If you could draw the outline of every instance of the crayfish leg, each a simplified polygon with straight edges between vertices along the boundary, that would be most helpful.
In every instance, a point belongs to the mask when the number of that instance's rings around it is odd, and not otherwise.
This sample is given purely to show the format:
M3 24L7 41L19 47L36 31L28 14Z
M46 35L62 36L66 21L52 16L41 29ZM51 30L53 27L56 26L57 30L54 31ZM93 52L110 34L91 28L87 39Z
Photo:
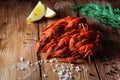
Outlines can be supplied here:
M91 64L91 59L89 55L88 58L88 63Z
M90 49L84 56L83 58L87 58L86 57L91 55L93 53Z
M53 53L52 56L53 57L59 57L64 56L64 53L67 53L68 49L67 47L62 48L64 49L60 49Z
M46 52L45 58L48 59L50 58L52 53L54 52L54 47L55 49L56 44L54 44L50 46Z
M88 58L88 62L90 65L91 62L90 55L93 53L90 49L84 56L83 58L87 58L86 57Z
M38 53L39 50L41 45L41 41L39 41L36 43L36 47L35 50L36 48L35 52Z
M61 58L57 61L62 62L66 62L69 63L67 62L72 62L80 58L78 57L80 56L73 56L75 57L71 56L73 57Z

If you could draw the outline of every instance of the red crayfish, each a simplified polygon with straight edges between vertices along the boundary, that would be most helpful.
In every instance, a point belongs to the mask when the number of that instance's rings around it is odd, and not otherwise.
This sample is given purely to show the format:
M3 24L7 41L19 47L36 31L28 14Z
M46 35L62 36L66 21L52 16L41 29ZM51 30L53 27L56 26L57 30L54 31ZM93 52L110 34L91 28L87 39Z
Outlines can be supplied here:
M41 35L42 33L42 39L37 42L36 47L36 52L42 52L46 53L45 59L54 58L59 58L59 61L66 62L72 62L80 58L86 58L88 57L90 63L90 56L94 55L94 53L102 49L101 42L101 32L96 30L92 29L92 26L88 25L86 19L83 17L72 17L68 16L68 17L61 19L55 22L54 22L48 26L44 28L43 29Z

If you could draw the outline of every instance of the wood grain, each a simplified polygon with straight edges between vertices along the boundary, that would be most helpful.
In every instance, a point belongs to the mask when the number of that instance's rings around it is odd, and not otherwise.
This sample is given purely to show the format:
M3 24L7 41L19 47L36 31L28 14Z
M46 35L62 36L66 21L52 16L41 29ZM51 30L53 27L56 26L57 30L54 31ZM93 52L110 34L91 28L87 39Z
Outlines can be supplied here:
M57 15L57 16L51 19L43 18L39 21L34 23L30 23L26 22L26 17L28 16L39 0L0 0L0 80L20 80L18 79L26 80L58 80L61 78L57 75L59 71L65 71L64 73L65 75L68 70L71 70L69 72L73 73L73 80L119 80L120 78L120 31L119 29L115 29L110 26L103 24L100 23L93 19L86 16L87 20L89 24L94 24L98 30L99 30L104 33L105 39L104 37L103 46L103 50L99 52L97 56L91 58L91 64L88 64L87 60L81 60L83 59L78 60L79 63L72 64L70 63L63 63L59 62L58 63L56 59L53 60L55 60L51 65L50 60L52 59L48 60L44 59L45 53L39 53L38 56L35 52L35 47L36 43L42 36L40 33L43 27L45 27L55 21L64 17L69 16L81 16L80 12L78 11L74 11L70 10L70 7L74 5L79 5L86 4L92 2L98 3L105 4L109 2L116 8L116 7L120 8L118 1L108 0L48 0L41 0L46 6L56 11ZM37 65L35 61L41 60L44 61L40 64L42 65ZM82 69L78 73L75 69L77 65L78 66ZM20 57L24 57L24 61L20 61ZM30 61L31 63L29 66L26 61ZM22 67L24 68L24 70L17 70ZM73 69L69 69L73 66ZM64 65L65 69L62 68Z
M2 11L0 14L0 34L0 45L1 43L0 52L0 80L16 80L20 79L31 80L36 79L34 80L39 80L40 78L39 71L39 67L35 65L34 68L36 68L36 71L33 71L33 68L27 67L26 67L24 71L19 71L18 68L22 65L19 65L19 63L25 65L28 60L32 63L36 63L34 62L37 61L37 57L35 53L35 43L37 43L33 40L35 40L39 37L37 35L38 30L37 29L38 25L34 23L26 23L26 18L31 11L34 6L34 5L33 1L28 1L20 0L22 1L14 0L9 0L7 1L0 1L0 7ZM20 59L19 59L21 56L24 57L25 61L24 62L20 62ZM26 10L25 8L26 6Z
M55 62L51 65L49 61L50 61L50 59L47 63L46 60L44 59L44 55L46 54L42 53L39 55L41 56L41 60L45 61L46 62L43 62L41 67L42 73L42 79L45 80L49 80L49 78L52 78L52 80L56 80L60 79L58 76L58 72L62 70L61 65L62 64L64 64L64 66L68 66L70 69L70 64L57 62L57 63ZM83 79L84 80L97 80L100 78L98 77L93 61L90 66L85 60L82 60L82 63L80 59L79 61L80 63L74 65L74 69L75 67L76 66L80 66L83 70L79 72L78 72L74 70L71 72L75 75L72 76L76 79L75 80ZM58 14L59 16L57 17L61 18L65 17L69 15L70 16L79 16L78 12L71 11L70 8L71 6L75 5L74 1L71 0L67 1L62 0L55 3L54 2L53 3L49 3L52 2L51 0L48 4L47 2L43 0L43 3L46 4L48 5L46 6L53 8L51 9L55 9L55 10ZM43 27L50 24L52 22L54 22L54 20L58 20L56 18L52 20L44 19L39 22L40 28L39 26L40 31L38 32L41 32L42 27ZM47 75L46 79L45 77L44 79L44 75ZM57 72L53 72L54 68L56 71ZM57 65L59 65L59 67L54 67ZM41 34L40 37L42 36ZM52 4L54 3L54 5ZM57 77L54 77L55 76Z

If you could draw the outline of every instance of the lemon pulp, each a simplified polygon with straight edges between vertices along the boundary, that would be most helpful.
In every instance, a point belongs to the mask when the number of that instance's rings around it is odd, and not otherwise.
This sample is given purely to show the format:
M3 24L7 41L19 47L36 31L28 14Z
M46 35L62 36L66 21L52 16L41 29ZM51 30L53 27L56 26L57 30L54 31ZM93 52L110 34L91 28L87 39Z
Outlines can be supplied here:
M44 16L45 12L45 6L44 5L40 0L37 5L35 7L27 18L27 21L30 22L34 22L39 20Z
M48 18L54 18L52 17L56 16L56 12L51 9L48 7L46 8L45 17Z

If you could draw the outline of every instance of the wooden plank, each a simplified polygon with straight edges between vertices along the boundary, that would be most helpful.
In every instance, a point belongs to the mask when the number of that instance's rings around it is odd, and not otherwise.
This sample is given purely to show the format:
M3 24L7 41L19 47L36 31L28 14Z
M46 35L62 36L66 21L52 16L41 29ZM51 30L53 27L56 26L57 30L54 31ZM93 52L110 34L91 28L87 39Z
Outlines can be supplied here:
M62 0L58 0L59 8L59 14L57 15L60 15L60 18L68 16L72 16L75 17L79 14L78 13L71 10L70 9L71 6L75 5L74 1L72 0L67 1L67 0L66 1Z
M41 60L43 61L41 65L42 75L42 80L51 80L49 79L54 80L63 79L57 74L61 72L59 71L61 71L65 72L62 74L67 74L67 70L69 70L69 72L71 72L74 79L77 80L81 79L82 80L89 80L89 77L86 75L90 75L88 74L89 70L86 64L86 61L80 60L80 63L82 64L73 64L74 66L73 68L75 69L71 70L70 71L71 66L70 65L72 64L66 63L57 62L57 61L58 60L54 59L47 60L44 58L45 54L43 53L41 53L40 56L41 56ZM43 27L50 24L51 22L55 21L59 18L65 17L69 15L70 16L77 16L77 13L70 10L70 6L74 5L74 2L72 0L66 1L62 0L62 1L59 0L58 2L54 2L50 1L48 4L45 0L43 0L43 3L57 12L58 16L56 18L52 19L45 19L47 18L42 19L39 23L39 28L41 32L42 27L43 25ZM79 72L75 71L76 66L78 66L81 68L79 69L83 69ZM63 66L67 68L64 69L62 68ZM50 63L50 61L51 61L53 60L53 63ZM52 3L52 7L51 5ZM46 76L48 77L45 77Z
M119 52L120 54L120 30L117 30L113 28L110 26L109 26L96 22L97 21L87 17L88 23L92 24L96 24L94 25L98 26L98 29L103 32L104 36L105 36L105 40L103 40L103 49L99 54L97 57L96 55L94 60L95 62L95 67L98 73L98 76L100 80L118 80L120 79L119 74L120 76L119 68L120 70L119 61L120 63L119 59L120 60L119 56L120 58ZM101 1L97 1L97 3L105 4L109 2L108 1L112 3L114 7L120 7L120 6L117 5L119 4L114 1L110 0L106 1L108 0L99 0ZM95 2L96 4L96 1L90 0L90 2ZM87 2L84 1L84 3L89 3L89 1Z
M87 66L89 69L88 75L87 75L89 78L89 80L99 80L100 78L99 79L99 74L96 69L96 66L94 62L94 57L90 58L92 59L91 64L87 64ZM81 0L75 0L75 4L78 5L89 4L87 3L93 2L98 3L98 1L96 0L83 0L85 1ZM90 18L86 16L83 17L85 17L87 20L88 24L95 24L97 22L95 20ZM80 14L80 13L79 11L79 17L80 16L84 16L83 15ZM91 74L92 72L92 76Z
M45 60L45 58L44 58L44 53L40 53L39 58L40 60L44 62L41 62L41 65L40 66L41 66L40 68L41 68L41 77L42 77L42 80L49 80L52 79L52 80L58 80L58 77L53 77L57 75L52 72L52 68L47 60ZM41 33L40 33L43 27L45 27L58 19L58 18L56 17L52 19L47 19L47 18L44 18L39 21L39 39L42 37ZM48 7L54 10L57 12L56 9L58 9L54 7L57 2L53 0L50 0L49 2L47 0L42 0L42 2ZM46 77L44 77L46 75ZM45 62L46 61L46 62ZM47 78L46 78L47 77Z
M99 75L101 80L118 80L120 79L119 75L120 75L119 69L120 69L119 59L120 55L119 56L120 50L120 40L119 42L120 38L120 30L117 30L113 28L110 26L99 23L95 21L94 20L94 24L96 24L103 33L105 37L105 40L103 40L103 49L100 53L99 57L97 57L95 58L95 62L96 68L98 72L98 76ZM116 5L115 6L115 1L113 2L112 0L108 0L108 1L106 0L102 0L104 1L100 1L99 3L104 4L109 3L107 2L110 1L113 6L116 7L116 6L119 7L120 7L120 6Z
M105 39L103 41L103 50L99 53L102 53L95 59L95 63L99 74L101 79L106 80L118 80L120 79L119 74L120 76L119 68L120 70L119 62L120 64L120 53L119 55L120 51L120 40L119 42L120 38L120 32L119 28L118 30L113 28L110 26L109 26L102 24L96 24L101 27L101 31L104 33Z
M44 59L45 54L43 53L41 53L40 56L41 56L41 60L43 61L41 64L42 76L42 80L47 80L51 79L52 80L56 80L60 79L59 75L57 74L61 71L65 72L62 74L67 74L67 70L69 70L69 72L71 72L74 79L75 80L97 80L99 79L94 65L94 63L92 60L91 64L88 64L86 60L81 60L77 61L80 63L76 64L64 63L57 62L57 60L55 59L52 59L48 60ZM43 0L42 2L49 7L56 11L58 15L57 17L60 18L65 17L69 15L70 16L77 16L78 14L79 13L70 10L70 7L76 4L73 3L75 2L71 0L67 1L61 0L63 1L58 0L57 2L51 1L48 3L47 1ZM43 27L50 24L52 22L58 19L55 19L57 18L50 20L52 19L47 19L46 18L42 19L39 23L39 31L41 31L42 27ZM78 72L74 69L78 66L80 67L81 71ZM64 69L62 68L63 66L67 68ZM53 60L53 63L50 63L50 61L51 61ZM70 69L70 68L75 68L71 70ZM73 66L73 67L71 66L72 64ZM55 69L55 73L54 71Z
M0 80L16 80L20 79L29 80L38 80L40 79L39 68L37 65L35 65L35 61L37 61L37 57L35 53L35 45L36 41L35 41L38 37L38 29L37 31L38 25L35 23L28 23L26 22L26 18L29 14L35 5L36 2L34 1L28 0L30 1L20 0L7 0L3 1L4 0L0 1L0 6L1 10L0 15L0 65ZM27 61L30 61L33 65L31 65L31 66L27 64ZM20 59L21 55L24 59L24 61L21 61ZM21 69L22 69L23 67L23 70L18 70Z

